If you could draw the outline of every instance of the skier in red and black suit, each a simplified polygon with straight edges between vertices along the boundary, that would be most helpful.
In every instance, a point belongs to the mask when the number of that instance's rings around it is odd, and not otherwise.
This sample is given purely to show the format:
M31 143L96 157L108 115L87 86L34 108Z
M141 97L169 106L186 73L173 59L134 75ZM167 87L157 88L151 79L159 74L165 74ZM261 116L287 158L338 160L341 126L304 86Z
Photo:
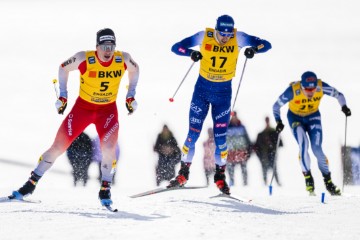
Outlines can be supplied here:
M79 69L80 75L80 92L75 104L60 126L52 146L40 156L37 167L33 170L29 179L21 188L13 192L10 198L22 199L26 195L33 193L36 185L39 180L61 154L65 152L75 138L80 135L87 126L94 124L100 138L102 153L102 163L101 167L102 175L102 183L99 193L99 197L102 205L112 205L110 190L110 186L116 166L116 149L119 127L117 106L116 101L121 80L124 75L126 70L128 71L129 85L125 103L129 113L135 111L137 104L134 98L139 75L139 68L136 62L131 58L130 54L122 51L115 51L116 45L116 40L114 32L109 27L98 31L96 37L96 51L82 51L77 53L59 66L59 77L60 94L55 104L58 113L63 114L67 106L67 100L68 96L67 85L69 72Z

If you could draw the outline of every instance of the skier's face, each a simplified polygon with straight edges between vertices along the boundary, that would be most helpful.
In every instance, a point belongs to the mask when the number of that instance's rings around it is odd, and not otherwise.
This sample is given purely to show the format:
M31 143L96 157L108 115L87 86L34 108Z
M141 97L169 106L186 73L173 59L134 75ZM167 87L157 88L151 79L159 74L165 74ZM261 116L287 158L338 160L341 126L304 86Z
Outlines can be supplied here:
M111 43L103 43L105 44L101 44L96 47L98 55L101 61L106 62L110 61L112 58L114 54L115 48L116 45Z
M230 39L233 35L233 33L225 32L216 31L216 39L217 39L219 44L222 45L226 44Z
M308 88L301 87L302 91L307 98L312 98L314 94L316 91L316 87Z

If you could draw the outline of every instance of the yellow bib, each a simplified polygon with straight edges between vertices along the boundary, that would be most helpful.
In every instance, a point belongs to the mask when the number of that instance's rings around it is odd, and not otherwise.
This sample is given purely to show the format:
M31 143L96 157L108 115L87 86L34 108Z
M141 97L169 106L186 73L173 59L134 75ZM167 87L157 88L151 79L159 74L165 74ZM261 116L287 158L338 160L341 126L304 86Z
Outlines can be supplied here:
M318 110L322 96L323 96L322 82L319 78L316 91L311 99L307 98L301 89L300 81L293 83L292 86L294 97L289 103L289 107L290 111L297 115L302 116L306 116L318 111Z
M237 60L239 52L239 48L237 42L236 33L236 29L234 29L234 36L225 44L220 46L215 37L215 30L211 28L206 28L205 34L200 50L203 57L200 63L200 75L206 79L210 81L217 82L222 82L229 81L235 76Z
M116 50L111 64L107 67L102 66L96 56L94 51L86 51L86 59L87 69L85 73L80 76L80 91L79 96L83 99L89 102L97 104L107 104L116 101L119 85L125 71L124 59L122 53Z

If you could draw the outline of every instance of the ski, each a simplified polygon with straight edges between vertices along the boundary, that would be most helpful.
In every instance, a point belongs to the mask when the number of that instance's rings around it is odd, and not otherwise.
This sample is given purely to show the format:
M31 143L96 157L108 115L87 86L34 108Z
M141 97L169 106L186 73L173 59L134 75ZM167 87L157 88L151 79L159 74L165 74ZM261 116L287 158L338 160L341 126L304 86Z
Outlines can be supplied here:
M220 194L213 196L209 197L212 198L220 198L220 197L232 199L238 201L242 203L246 203L248 204L252 203L252 199L247 199L239 196L224 194L225 193L220 193Z
M130 196L132 198L136 198L146 196L163 192L171 191L176 190L196 189L206 188L208 186L191 186L187 187L183 186L184 187L173 187L169 188L165 187L161 187L157 188L147 191L137 194Z
M27 199L16 199L11 197L13 196L8 196L6 197L0 197L0 203L5 202L18 202L22 203L20 202L27 203L33 203L38 204L42 202L39 200L29 199L25 198Z
M111 212L118 212L118 209L114 209L109 205L104 205L105 208Z

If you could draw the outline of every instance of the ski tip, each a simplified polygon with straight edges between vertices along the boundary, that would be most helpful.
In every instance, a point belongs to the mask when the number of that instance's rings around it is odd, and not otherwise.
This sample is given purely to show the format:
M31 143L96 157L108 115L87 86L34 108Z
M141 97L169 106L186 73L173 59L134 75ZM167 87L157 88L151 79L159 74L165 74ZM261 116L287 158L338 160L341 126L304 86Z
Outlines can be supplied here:
M114 212L118 212L118 209L114 209L110 207L111 208L108 208L109 211Z
M10 200L16 199L16 198L13 194L6 197L9 199Z
M41 200L27 199L29 198L18 199L12 196L7 196L5 197L0 197L0 202L10 202L27 203L34 203L38 204L41 203Z
M105 208L111 212L118 212L118 209L114 209L109 205L104 205Z

